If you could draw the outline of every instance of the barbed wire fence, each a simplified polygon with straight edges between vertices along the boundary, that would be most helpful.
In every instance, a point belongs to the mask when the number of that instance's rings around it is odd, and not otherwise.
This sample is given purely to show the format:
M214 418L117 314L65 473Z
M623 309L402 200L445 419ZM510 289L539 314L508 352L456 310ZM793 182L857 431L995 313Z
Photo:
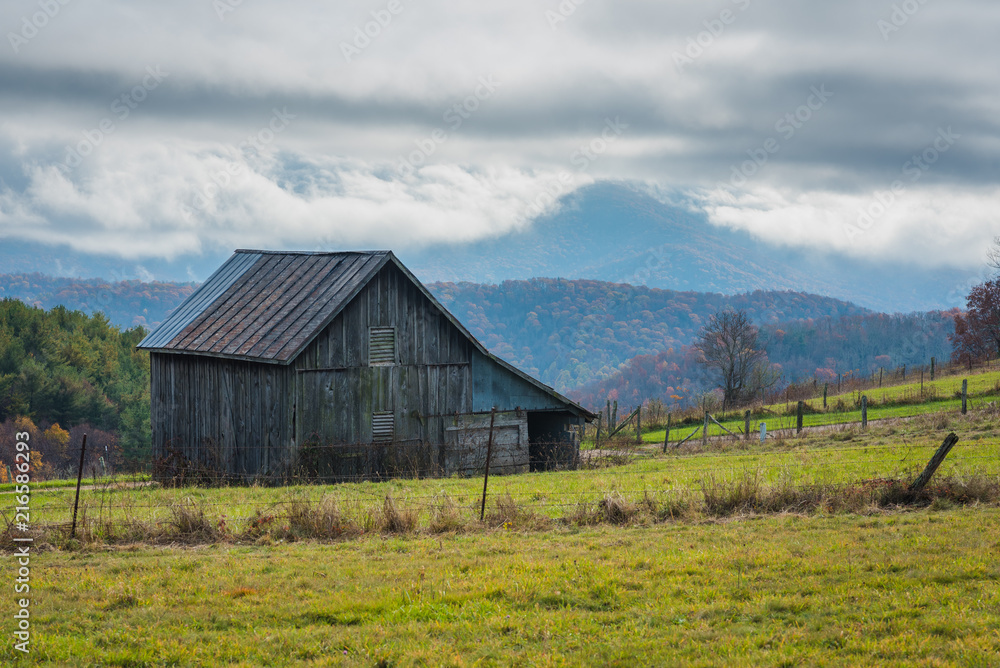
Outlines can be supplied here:
M482 490L485 462L446 470L418 455L428 443L393 444L395 461L413 464L379 470L383 457L371 455L357 471L341 470L331 477L301 468L276 477L216 471L212 480L190 487L191 478L161 470L154 476L118 476L96 481L80 492L79 540L96 543L159 541L174 542L277 539L338 538L374 533L440 532L571 524L650 522L762 512L867 511L878 508L939 503L991 503L1000 501L1000 446L993 440L977 438L974 420L996 424L997 409L981 405L971 416L956 419L955 430L969 435L931 485L917 494L907 490L937 446L934 442L909 443L904 436L887 443L881 438L804 447L793 433L766 446L729 436L709 438L708 447L697 445L663 451L658 443L637 444L628 436L607 443L599 450L584 450L561 471L503 476L524 471L524 463L490 463L492 487ZM31 522L19 527L12 519L20 502L15 491L0 503L6 526L0 526L0 547L9 547L12 537L23 529L42 540L65 545L74 507L73 489L32 491ZM371 445L317 444L311 447L334 456L373 450ZM841 429L853 439L856 426ZM488 512L479 515L484 497Z

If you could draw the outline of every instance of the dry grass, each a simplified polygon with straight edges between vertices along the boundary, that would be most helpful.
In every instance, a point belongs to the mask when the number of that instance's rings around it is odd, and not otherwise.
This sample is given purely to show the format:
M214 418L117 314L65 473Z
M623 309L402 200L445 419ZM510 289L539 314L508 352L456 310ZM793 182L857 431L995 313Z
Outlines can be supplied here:
M415 531L419 518L419 510L411 508L399 508L391 495L387 495L381 508L381 512L376 515L376 528L386 534L409 534Z
M432 508L431 517L427 529L431 534L456 533L465 530L468 526L468 520L462 516L459 506L455 502L453 498L447 495L438 495Z
M67 524L34 529L35 545L74 550L81 546L184 543L192 544L343 540L370 533L390 536L453 533L490 529L545 531L555 526L636 525L787 513L843 513L866 514L903 507L924 507L939 511L961 505L992 504L1000 503L1000 481L995 476L969 475L939 477L918 494L908 490L906 481L898 479L876 479L854 484L797 484L790 474L773 483L764 483L760 470L749 468L728 477L705 475L698 490L647 491L633 500L616 491L601 494L596 501L582 501L570 507L561 517L549 517L507 493L494 497L482 523L478 518L478 507L462 506L447 494L436 495L426 522L421 523L420 507L387 495L381 504L346 508L330 495L314 501L300 496L228 525L225 517L213 517L206 509L207 505L188 498L171 506L167 522L142 521L128 515L124 521L112 522L106 510L95 518L82 509L75 540L70 540ZM0 529L0 551L14 550L13 537L21 535L9 519Z

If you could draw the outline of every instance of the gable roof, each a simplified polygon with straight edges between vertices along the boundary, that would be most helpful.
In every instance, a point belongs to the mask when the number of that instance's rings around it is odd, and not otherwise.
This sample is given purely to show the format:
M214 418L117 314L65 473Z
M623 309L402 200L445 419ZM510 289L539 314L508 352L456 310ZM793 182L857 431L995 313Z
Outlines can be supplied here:
M155 352L194 354L277 364L290 364L352 300L384 266L392 262L450 322L483 354L507 370L567 404L580 414L593 418L593 414L541 382L492 354L462 325L390 251L346 252L300 252L237 250L218 270L139 343L138 348Z

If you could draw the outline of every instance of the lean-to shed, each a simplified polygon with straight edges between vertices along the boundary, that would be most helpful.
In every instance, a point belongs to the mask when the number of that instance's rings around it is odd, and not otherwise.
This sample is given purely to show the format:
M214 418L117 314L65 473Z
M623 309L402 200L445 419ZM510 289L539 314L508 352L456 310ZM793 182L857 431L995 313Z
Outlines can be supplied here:
M514 472L576 466L580 429L595 415L487 351L389 251L324 253L239 250L138 345L151 356L151 410L154 459L174 465L214 471L235 479L286 478L303 474L338 479L420 473L424 475L482 472L493 420L493 472Z

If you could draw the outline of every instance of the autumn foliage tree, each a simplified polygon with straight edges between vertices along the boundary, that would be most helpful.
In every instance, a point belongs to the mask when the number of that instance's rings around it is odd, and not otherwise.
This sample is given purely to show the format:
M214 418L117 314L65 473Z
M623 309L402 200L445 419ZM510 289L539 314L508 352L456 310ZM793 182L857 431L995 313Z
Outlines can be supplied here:
M953 346L952 361L970 364L974 361L996 355L1000 355L1000 277L981 284L974 286L968 295L966 312L955 316L955 332L950 338Z

